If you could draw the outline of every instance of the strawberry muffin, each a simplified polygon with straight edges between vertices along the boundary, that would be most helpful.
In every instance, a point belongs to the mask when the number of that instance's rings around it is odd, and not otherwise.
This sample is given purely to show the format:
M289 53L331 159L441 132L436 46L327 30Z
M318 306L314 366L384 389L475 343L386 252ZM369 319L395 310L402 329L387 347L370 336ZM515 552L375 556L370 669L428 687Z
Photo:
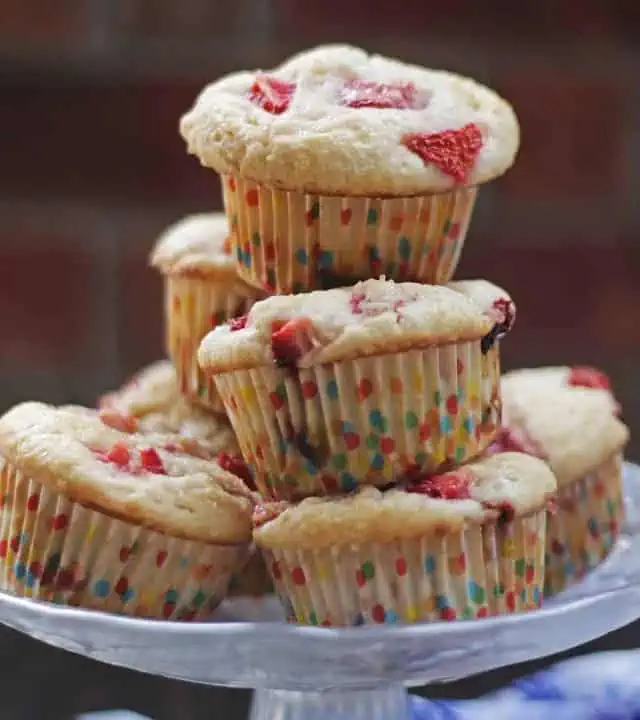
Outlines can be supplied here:
M238 272L249 282L270 292L289 293L337 286L384 274L397 281L448 282L457 265L479 186L503 174L513 164L519 145L519 125L511 106L491 90L465 77L402 63L347 46L325 46L299 54L271 71L246 71L229 75L206 87L182 119L180 129L189 151L222 176L226 210L233 230Z
M175 369L171 361L158 361L140 371L121 388L100 398L99 405L100 416L106 424L126 432L138 432L144 434L165 435L173 439L182 450L205 459L215 458L221 451L234 455L238 452L235 436L226 415L208 412L202 406L192 403L180 393Z
M189 216L167 229L157 242L151 257L151 264L161 272L165 279L165 303L167 351L176 368L180 391L195 401L206 402L213 411L222 411L219 400L213 395L203 396L204 383L194 358L201 338L215 326L247 311L253 302L265 294L248 285L237 276L232 255L228 224L222 213Z
M248 314L216 329L205 338L199 350L199 363L221 397L235 431L243 455L263 493L279 499L293 499L309 495L351 491L360 484L387 485L413 473L431 471L452 463L462 463L486 449L496 436L500 417L499 366L499 338L512 327L516 308L506 292L482 280L436 286L371 279L351 287L287 296L275 296L255 304Z
M250 554L251 517L255 496L240 479L212 463L153 444L149 436L121 432L106 426L96 415L25 402L0 417L0 588L22 596L112 612L156 618L190 620L208 616L225 595L232 575L243 567Z
M348 626L377 623L418 622L479 618L537 608L542 601L546 510L555 493L556 481L545 462L524 454L504 453L466 465L450 472L418 478L408 484L382 491L373 487L360 488L351 495L335 498L308 498L297 504L282 502L256 506L254 538L263 553L290 621L306 624Z
M542 368L509 373L502 378L503 408L503 427L490 451L521 451L543 458L548 462L558 481L558 505L556 511L549 516L547 530L546 593L552 594L575 582L596 566L609 554L619 534L624 518L622 483L623 450L629 439L628 429L616 416L619 407L610 391L610 384L602 372L584 368Z

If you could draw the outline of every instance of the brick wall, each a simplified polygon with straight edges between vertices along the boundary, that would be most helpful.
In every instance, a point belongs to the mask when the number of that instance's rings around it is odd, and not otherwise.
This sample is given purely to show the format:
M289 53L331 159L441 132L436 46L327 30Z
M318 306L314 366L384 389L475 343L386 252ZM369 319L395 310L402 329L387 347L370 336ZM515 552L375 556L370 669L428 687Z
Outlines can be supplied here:
M460 273L487 276L506 285L518 301L521 321L505 347L507 365L531 362L587 361L603 363L611 372L631 410L640 388L635 382L634 356L640 348L640 333L630 311L639 297L634 271L640 267L640 206L632 195L640 185L640 91L634 71L640 59L632 29L640 20L640 10L631 3L604 3L597 0L542 0L529 10L502 0L485 3L457 0L428 7L418 0L380 0L365 12L359 0L334 0L312 3L290 0L190 0L180 3L163 0L61 0L57 2L0 0L0 158L0 302L0 406L33 395L54 401L66 399L89 402L98 391L161 353L161 287L153 272L146 269L146 256L155 235L168 221L186 212L220 205L217 179L186 154L176 130L177 120L205 81L240 66L268 67L287 54L319 41L348 40L421 63L451 68L489 82L514 102L522 122L523 144L518 164L506 177L483 190Z
M640 301L640 204L634 195L640 188L640 86L637 82L639 3L593 0L547 0L515 4L507 0L449 0L445 3L381 0L366 5L362 0L181 0L0 0L0 409L22 398L90 402L96 394L162 352L161 286L145 263L153 238L167 222L187 212L220 206L216 177L187 156L176 130L177 120L205 81L239 67L270 67L288 53L322 41L352 41L420 63L451 68L489 82L513 101L521 118L523 141L519 163L507 177L482 191L460 274L486 276L511 290L519 305L518 328L504 345L506 365L565 361L600 363L611 371L633 426L640 420L640 388L634 364L640 348L640 328L634 316Z

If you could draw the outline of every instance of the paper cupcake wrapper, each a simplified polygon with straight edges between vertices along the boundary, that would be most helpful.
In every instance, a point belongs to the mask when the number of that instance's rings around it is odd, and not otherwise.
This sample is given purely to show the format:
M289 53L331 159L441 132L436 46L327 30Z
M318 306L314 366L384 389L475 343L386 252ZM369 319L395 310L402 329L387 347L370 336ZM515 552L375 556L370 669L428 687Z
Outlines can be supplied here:
M196 620L208 617L225 596L232 574L246 562L249 552L249 544L213 545L169 537L87 508L47 488L8 463L4 463L0 471L0 588L22 597L134 616L174 620Z
M197 364L197 351L202 338L214 328L232 318L245 314L261 294L251 294L251 290L247 287L247 293L241 293L238 286L231 286L202 279L182 276L169 276L166 280L166 339L167 351L175 366L181 393L216 412L223 412L223 406L215 393L209 392L206 380Z
M273 549L263 550L276 590L290 622L326 626L352 626L385 623L406 623L477 618L519 612L540 607L543 598L544 564L545 510L509 523L471 526L458 533L432 535L415 539L347 546L332 546L315 550Z
M459 259L477 194L476 187L466 188L435 195L393 198L348 197L326 196L279 190L234 176L225 176L223 180L224 203L235 244L238 272L245 280L269 292L292 293L351 284L356 280L383 275L398 281L412 280L427 283L446 283L452 277Z
M260 597L274 592L274 586L264 561L263 557L256 548L248 562L243 569L233 576L228 592L229 596L243 596Z
M358 484L388 485L412 470L433 471L448 463L461 464L483 451L494 440L500 418L499 378L500 374L498 345L483 355L480 341L468 341L406 352L343 361L290 372L272 365L250 370L238 370L213 377L239 442L241 452L260 489L267 496L284 499L352 491Z
M622 488L622 454L616 454L584 478L558 490L556 512L549 515L547 527L547 549L545 591L548 596L554 594L578 581L603 561L613 548L624 522L624 508Z

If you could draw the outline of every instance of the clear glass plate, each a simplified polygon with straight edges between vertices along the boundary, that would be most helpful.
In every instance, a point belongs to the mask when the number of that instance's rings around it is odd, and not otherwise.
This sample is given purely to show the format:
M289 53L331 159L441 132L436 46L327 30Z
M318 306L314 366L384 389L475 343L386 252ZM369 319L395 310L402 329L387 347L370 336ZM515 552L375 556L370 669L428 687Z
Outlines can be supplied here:
M253 714L255 720L327 717L352 718L403 718L407 714L404 688L460 678L497 667L515 664L559 652L589 641L634 621L640 614L640 467L626 462L624 479L627 520L624 532L611 556L581 583L544 604L541 610L520 615L446 623L331 629L286 625L276 599L227 601L219 608L213 622L196 624L163 622L128 618L35 602L0 593L0 622L47 643L104 662L164 676L213 685L258 688Z

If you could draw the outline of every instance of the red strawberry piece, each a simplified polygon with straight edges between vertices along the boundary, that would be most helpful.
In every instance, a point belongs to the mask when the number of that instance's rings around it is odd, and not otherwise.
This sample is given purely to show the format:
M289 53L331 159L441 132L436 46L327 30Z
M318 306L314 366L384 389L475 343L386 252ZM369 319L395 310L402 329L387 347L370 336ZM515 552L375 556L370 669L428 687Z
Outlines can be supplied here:
M128 467L130 460L130 451L126 444L122 443L115 443L106 455L106 460L111 463L122 469L124 469Z
M354 291L350 299L350 304L351 310L353 314L363 314L362 303L366 300L366 295L363 293Z
M586 366L577 366L570 369L569 376L567 382L570 387L580 387L598 389L611 390L611 384L607 375L601 371L595 368Z
M248 320L248 315L244 315L239 317L229 320L229 327L232 332L238 331L245 328L247 324Z
M309 336L309 331L312 322L307 318L296 318L284 323L274 323L271 340L272 357L276 365L280 367L295 367L299 359L312 349L313 345Z
M467 499L471 498L470 489L475 479L475 476L472 470L466 467L463 467L456 470L438 475L432 475L421 478L417 480L406 489L410 492L429 495L429 497L450 500L463 499Z
M278 115L286 111L288 108L296 88L295 84L271 76L263 75L258 75L255 80L249 91L249 100L271 114Z
M343 105L353 108L400 109L421 109L426 107L428 97L420 98L414 83L393 83L387 84L357 79L346 82L341 97Z
M503 426L499 428L496 439L489 449L487 453L492 454L503 452L518 452L532 455L536 457L544 458L544 455L532 440L526 436L524 432L515 428Z
M135 417L121 413L114 409L108 408L104 408L99 411L100 420L106 425L121 432L130 433L136 432L138 424L137 420Z
M494 301L489 312L491 316L500 327L500 333L503 334L509 331L515 323L516 313L516 307L513 301L509 298L500 298Z
M402 139L402 144L410 151L416 154L427 164L431 164L460 183L466 180L470 171L473 167L483 144L482 135L477 125L470 123L459 129L433 133L412 133L405 135Z
M144 448L140 450L140 462L143 470L156 474L166 474L165 468L157 451L153 448Z
M251 474L248 467L240 456L229 453L225 451L221 451L217 457L217 463L222 469L236 476L245 482L246 485L253 490L255 490L255 485Z

